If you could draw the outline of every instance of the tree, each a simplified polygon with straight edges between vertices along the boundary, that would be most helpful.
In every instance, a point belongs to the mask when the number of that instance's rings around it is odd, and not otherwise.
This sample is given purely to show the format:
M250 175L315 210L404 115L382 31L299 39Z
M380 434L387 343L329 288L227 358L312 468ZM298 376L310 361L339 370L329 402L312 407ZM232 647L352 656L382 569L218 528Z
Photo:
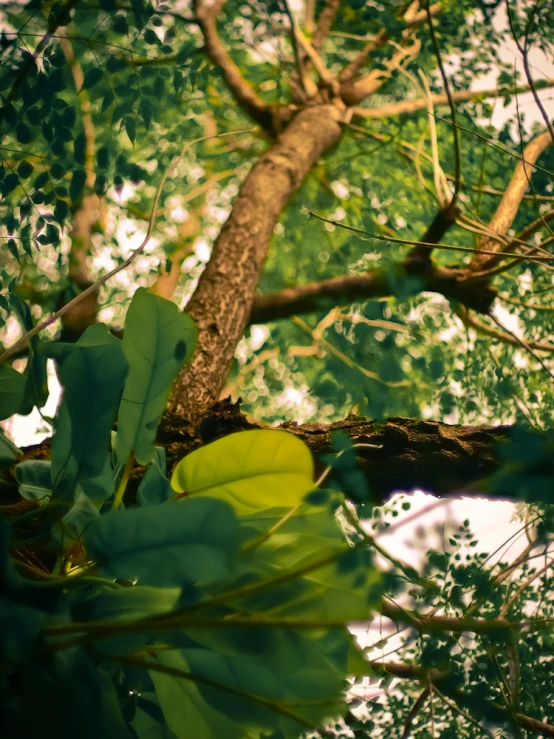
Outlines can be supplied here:
M550 562L552 461L551 281L553 130L541 90L554 86L533 68L532 49L552 53L552 9L549 3L419 2L305 1L300 9L281 2L195 2L154 6L142 0L5 4L0 81L2 239L0 308L7 338L0 378L2 418L45 406L48 356L54 358L64 392L52 441L22 454L3 436L3 539L4 631L14 629L3 648L6 713L13 736L31 736L49 722L56 736L292 736L337 716L344 676L402 680L402 686L360 718L349 711L345 721L356 736L554 735L549 665L552 621ZM398 511L393 492L417 487L441 496L475 494L519 501L529 543L520 557L496 571L474 548L469 519L418 572L381 548L370 531ZM408 631L399 662L363 660L344 624L377 613ZM526 127L520 97L531 94L541 122ZM309 446L329 491L313 490L311 461L299 439ZM515 68L499 54L506 38L514 38L521 57ZM517 109L499 128L492 125L494 107L514 101ZM497 84L477 93L471 84L491 70ZM267 489L247 485L251 470L270 479ZM289 435L258 428L283 419ZM200 477L211 464L218 470L217 485ZM240 477L228 470L234 459L245 462ZM93 711L85 708L87 691L98 697ZM461 647L457 637L469 633L476 639ZM244 396L243 410L224 400ZM291 411L286 395L303 398ZM274 672L263 673L260 654Z

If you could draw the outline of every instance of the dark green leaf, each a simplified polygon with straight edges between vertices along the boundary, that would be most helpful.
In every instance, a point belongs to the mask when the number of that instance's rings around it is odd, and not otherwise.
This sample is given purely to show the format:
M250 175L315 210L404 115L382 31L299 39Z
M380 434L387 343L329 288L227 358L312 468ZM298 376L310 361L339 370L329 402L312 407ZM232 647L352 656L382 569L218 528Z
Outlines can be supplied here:
M133 146L135 141L136 135L136 128L134 120L131 118L125 118L124 123L126 132Z
M19 494L25 499L34 501L45 502L52 496L52 488L50 472L50 462L42 460L25 460L17 465L15 469L15 478L19 484Z
M136 581L140 584L166 587L214 583L228 576L239 545L239 527L231 507L221 501L206 498L111 512L99 518L84 532L84 539L89 555L100 563L100 571L107 577Z
M136 291L127 314L123 345L130 368L118 417L117 450L119 460L124 464L133 450L139 464L148 464L153 456L156 430L163 413L172 384L187 358L191 356L196 338L196 330L193 321L173 303L149 292L142 287ZM175 357L176 347L183 341L186 346L186 354Z
M93 67L87 71L84 77L83 84L81 89L86 90L91 88L100 82L103 76L102 70L97 67Z
M32 164L26 161L20 163L18 170L18 174L22 179L26 179L32 175L34 168Z

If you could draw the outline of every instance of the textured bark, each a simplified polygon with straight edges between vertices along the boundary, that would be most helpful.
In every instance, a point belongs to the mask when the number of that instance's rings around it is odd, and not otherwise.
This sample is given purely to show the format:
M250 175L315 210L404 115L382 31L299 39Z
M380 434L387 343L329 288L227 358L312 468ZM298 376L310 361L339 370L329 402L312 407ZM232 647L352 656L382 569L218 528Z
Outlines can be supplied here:
M280 427L300 437L309 447L316 458L317 475L327 464L322 458L333 451L332 434L338 431L344 432L355 443L382 445L377 449L359 448L356 452L361 469L376 500L385 500L394 492L422 489L438 496L482 495L477 485L473 490L470 485L498 470L497 449L500 443L508 443L511 427L453 426L438 422L396 418L375 422L352 416L331 424L312 423L300 425L288 423ZM179 416L167 416L159 431L158 440L166 449L169 470L188 453L202 445L236 432L259 427L244 417L235 405L223 400L217 403L196 427L184 424Z
M212 255L186 311L197 321L199 332L198 344L192 360L176 383L169 406L169 411L190 418L198 417L217 400L226 380L236 347L248 322L254 293L266 256L273 230L290 196L300 185L306 175L324 152L333 146L340 139L342 110L333 104L306 108L294 119L271 148L258 160L246 178L227 220L214 244Z
M375 422L352 416L331 424L313 423L298 425L289 422L281 427L297 436L307 444L315 458L317 475L326 467L326 461L322 458L333 451L332 434L338 431L345 433L354 443L373 444L381 448L359 448L356 452L360 468L376 501L385 500L396 491L410 492L415 489L422 489L439 497L484 495L483 488L475 483L493 473L501 466L496 453L500 446L509 443L511 426L499 427L450 425L438 422L399 418ZM238 431L260 428L240 413L239 406L221 400L195 426L184 422L180 416L166 415L158 431L158 443L166 449L168 473L186 455L203 445ZM48 459L50 455L50 440L23 450L25 459ZM129 488L131 497L144 473L144 468L136 467ZM4 502L15 503L19 498L14 492Z
M534 138L523 150L522 159L518 162L511 180L494 215L489 224L489 230L501 236L505 236L514 221L522 199L530 184L530 180L534 169L534 165L539 157L553 142L547 130ZM475 272L480 272L486 270L492 256L476 252L469 267ZM493 237L484 237L479 245L481 249L487 251L502 251L502 243Z

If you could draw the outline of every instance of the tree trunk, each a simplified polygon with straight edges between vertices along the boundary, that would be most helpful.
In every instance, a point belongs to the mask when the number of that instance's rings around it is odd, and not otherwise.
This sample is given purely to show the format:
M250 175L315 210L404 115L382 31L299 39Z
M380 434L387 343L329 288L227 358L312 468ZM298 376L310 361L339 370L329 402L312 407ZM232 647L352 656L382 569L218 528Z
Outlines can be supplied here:
M167 411L190 421L198 419L218 398L227 378L237 344L248 322L255 290L267 253L273 230L291 194L298 188L309 171L322 155L337 143L341 135L342 108L330 104L307 108L299 113L268 151L258 160L246 178L229 216L214 245L211 258L186 309L197 323L199 331L198 343L193 358L176 382Z

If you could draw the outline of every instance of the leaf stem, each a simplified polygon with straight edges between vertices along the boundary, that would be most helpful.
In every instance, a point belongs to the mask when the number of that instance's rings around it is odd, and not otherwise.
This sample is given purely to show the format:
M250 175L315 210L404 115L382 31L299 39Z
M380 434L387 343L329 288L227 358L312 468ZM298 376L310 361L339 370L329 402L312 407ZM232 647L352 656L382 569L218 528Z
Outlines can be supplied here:
M121 504L131 473L135 458L135 454L134 450L131 450L117 491L114 500L112 507L112 511L118 509Z

